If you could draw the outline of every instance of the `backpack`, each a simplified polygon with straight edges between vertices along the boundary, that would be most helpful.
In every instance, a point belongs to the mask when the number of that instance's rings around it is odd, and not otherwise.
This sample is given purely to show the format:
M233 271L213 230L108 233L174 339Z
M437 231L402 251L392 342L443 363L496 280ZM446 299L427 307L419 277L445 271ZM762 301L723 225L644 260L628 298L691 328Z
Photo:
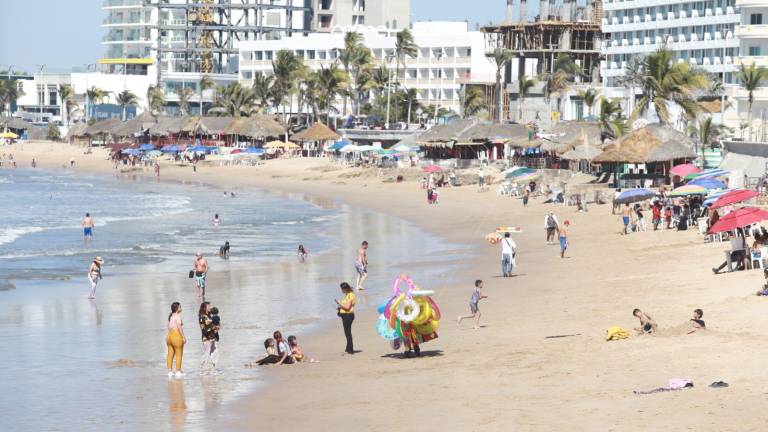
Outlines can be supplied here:
M556 223L553 216L551 215L550 214L547 218L547 227L550 228L555 228L557 224Z

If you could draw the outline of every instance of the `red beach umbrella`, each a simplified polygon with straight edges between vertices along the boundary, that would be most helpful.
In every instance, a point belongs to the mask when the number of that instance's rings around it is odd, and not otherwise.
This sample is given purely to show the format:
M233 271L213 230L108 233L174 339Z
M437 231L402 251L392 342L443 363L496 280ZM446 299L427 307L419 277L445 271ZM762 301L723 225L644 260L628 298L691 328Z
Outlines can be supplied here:
M442 168L438 166L434 165L427 165L422 168L422 171L428 173L433 173L442 171Z
M730 192L728 192L722 195L716 200L711 204L710 208L714 209L719 208L736 203L742 202L753 198L759 195L757 191L741 189L737 189Z
M745 227L764 220L768 219L768 211L752 207L745 207L734 211L720 218L710 229L708 233L713 234L723 232L732 231L738 228Z
M682 178L688 175L698 173L702 171L692 164L682 164L674 167L670 169L670 174L678 176Z

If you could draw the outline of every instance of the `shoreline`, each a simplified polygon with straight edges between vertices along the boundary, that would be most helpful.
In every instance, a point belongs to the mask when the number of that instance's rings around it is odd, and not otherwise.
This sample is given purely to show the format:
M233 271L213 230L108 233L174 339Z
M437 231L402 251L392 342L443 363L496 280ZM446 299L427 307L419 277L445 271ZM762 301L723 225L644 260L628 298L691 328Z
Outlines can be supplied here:
M726 244L703 244L696 232L647 232L624 237L618 235L619 224L607 206L592 206L589 213L576 213L573 208L541 203L537 198L524 210L518 201L488 193L477 193L472 186L443 190L440 204L429 207L417 183L387 184L354 170L309 171L322 160L286 160L255 167L210 167L161 169L161 175L184 181L239 182L239 187L258 187L314 195L394 215L450 242L469 246L472 254L457 270L443 264L454 282L438 287L417 280L426 288L437 288L436 298L443 312L439 339L423 346L424 358L401 361L373 331L376 315L372 309L363 310L353 326L356 348L363 352L351 358L340 356L343 339L338 322L315 340L302 342L307 355L324 360L314 365L269 369L269 391L257 391L224 408L209 422L229 430L247 430L258 424L263 427L281 427L290 421L293 430L423 429L421 423L438 430L554 430L643 430L679 427L706 430L755 430L765 427L758 401L764 398L760 383L768 378L760 360L768 351L761 342L766 321L763 302L752 294L763 280L759 272L741 272L713 277L708 267L721 261ZM523 232L515 237L521 252L514 278L499 279L499 250L486 244L481 237L501 225L523 226ZM657 335L614 342L604 341L604 330L616 324L630 330L637 324L630 314L634 306L649 312L662 328ZM569 259L561 260L556 246L544 246L543 215L548 209L572 223ZM466 313L471 284L477 278L485 279L488 299L481 302L483 328L474 332L468 322L457 328L452 317ZM631 391L662 386L672 377L694 379L694 390L636 397ZM680 330L695 307L704 309L709 330L688 336ZM707 384L721 379L731 384L730 389L708 389ZM111 173L109 161L90 159L102 172Z

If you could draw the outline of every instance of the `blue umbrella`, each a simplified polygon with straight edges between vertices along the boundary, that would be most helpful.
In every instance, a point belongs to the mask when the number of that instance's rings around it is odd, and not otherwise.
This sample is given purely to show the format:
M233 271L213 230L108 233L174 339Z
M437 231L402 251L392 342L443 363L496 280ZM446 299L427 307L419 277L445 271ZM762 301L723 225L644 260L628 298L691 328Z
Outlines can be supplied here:
M711 177L706 177L702 178L697 178L687 183L690 185L694 185L703 187L710 190L722 189L726 189L726 185L723 182Z
M187 149L187 151L198 152L207 152L208 150L208 148L204 146L200 145L197 145Z
M264 150L260 148L250 147L249 147L245 149L244 153L251 154L260 154L264 153Z
M621 192L618 197L615 198L614 202L620 204L637 202L652 198L656 195L654 192L646 189L640 188L636 188Z
M140 150L146 151L153 150L155 149L155 145L147 143L143 144L142 143L139 147Z
M141 154L142 153L141 150L133 148L134 149L126 149L122 150L122 153L125 154L133 156L137 156Z
M347 141L342 139L336 142L328 148L334 150L339 150L351 144Z

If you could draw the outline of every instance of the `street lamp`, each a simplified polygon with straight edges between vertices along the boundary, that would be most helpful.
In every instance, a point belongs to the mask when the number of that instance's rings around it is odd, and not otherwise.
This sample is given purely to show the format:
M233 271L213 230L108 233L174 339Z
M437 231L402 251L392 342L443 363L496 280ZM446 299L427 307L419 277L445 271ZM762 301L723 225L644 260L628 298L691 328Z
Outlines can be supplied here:
M40 104L39 111L40 116L39 121L39 123L42 123L43 113L43 107L45 96L45 86L42 82L42 75L43 71L46 66L45 64L40 64L42 65L38 65L39 75L41 82Z
M391 69L390 64L395 57L392 53L386 56L387 61L388 73L387 96L387 105L386 116L385 129L389 129L390 115L390 111L391 89Z

